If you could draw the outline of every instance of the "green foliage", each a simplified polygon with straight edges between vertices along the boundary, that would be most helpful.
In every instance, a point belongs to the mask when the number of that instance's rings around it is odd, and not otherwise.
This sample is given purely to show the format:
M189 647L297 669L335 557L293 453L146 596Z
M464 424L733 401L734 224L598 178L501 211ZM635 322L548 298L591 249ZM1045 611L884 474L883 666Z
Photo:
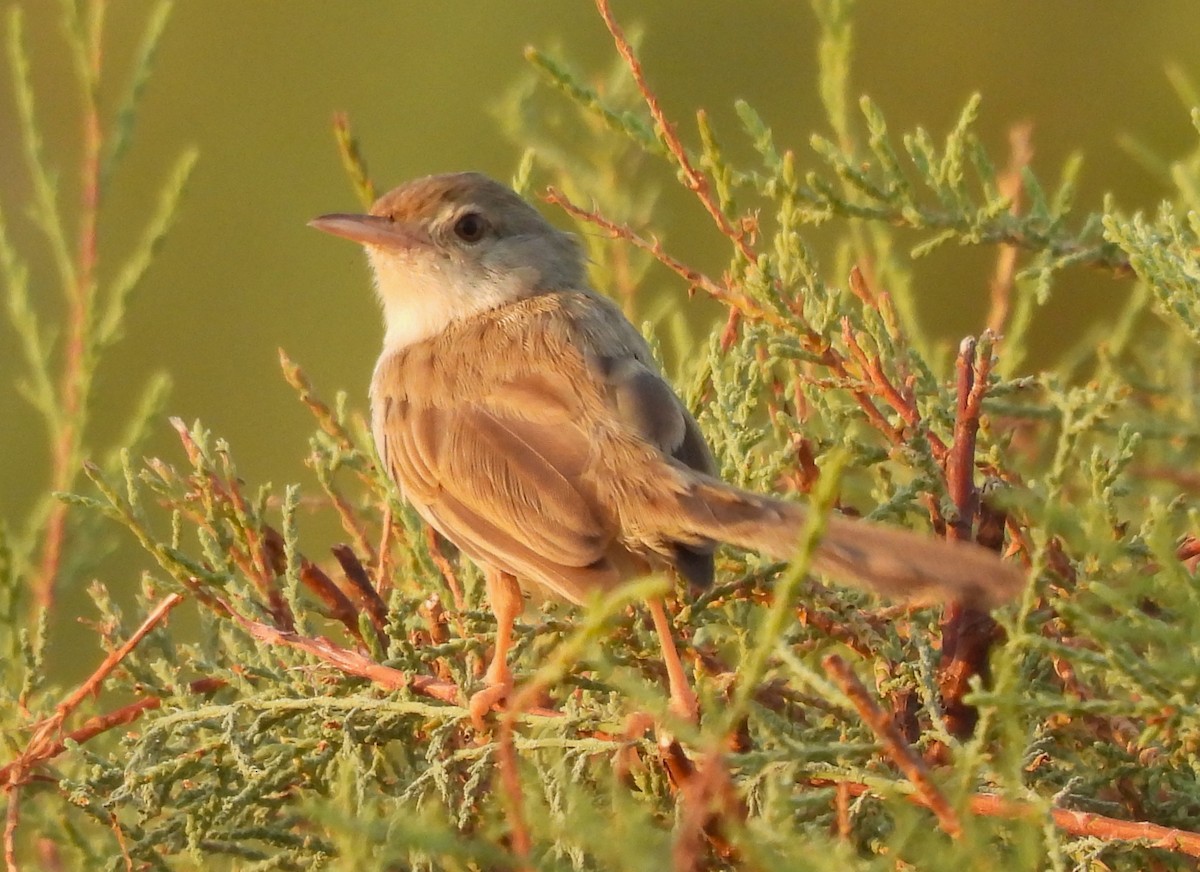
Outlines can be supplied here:
M68 57L78 70L82 104L79 154L48 155L37 119L35 91L25 42L22 8L14 5L7 17L7 45L31 200L18 211L0 203L0 277L4 282L7 316L16 338L23 370L14 376L18 389L44 426L51 456L46 494L10 536L12 587L30 596L26 609L47 609L53 604L57 588L86 576L104 552L104 536L94 513L68 514L67 505L54 495L73 489L84 459L95 454L88 441L89 413L96 373L105 353L120 339L127 303L141 283L171 224L198 155L186 150L175 165L135 245L106 281L99 276L100 261L108 256L98 243L112 173L125 153L134 126L136 112L172 3L160 2L152 9L131 75L111 125L105 128L99 101L108 81L102 80L101 43L105 13L103 3L85 7L63 0L62 10ZM136 401L119 447L137 449L158 416L170 382L163 375L150 376ZM9 234L10 213L24 211L39 232L53 268L51 275L37 275L31 266L41 253L16 250ZM64 190L54 159L76 159L80 190ZM88 547L63 549L71 538L91 543ZM50 301L56 290L62 301L61 314ZM115 468L118 452L113 450L105 466Z
M529 193L548 180L585 239L597 281L654 328L729 479L757 489L799 492L888 523L977 535L1031 568L1026 596L1000 616L1006 638L960 698L949 689L949 630L939 609L903 609L805 579L808 551L790 568L723 551L716 587L677 609L705 715L695 727L666 712L662 658L637 602L665 583L644 579L581 611L542 602L519 623L513 662L520 704L482 733L469 724L464 699L479 684L493 627L476 570L428 534L380 473L361 414L342 395L329 407L286 355L283 373L315 420L307 459L320 489L244 489L230 446L204 428L175 421L183 459L136 459L139 436L157 420L160 380L145 395L122 453L86 468L92 486L76 489L92 375L168 227L194 158L182 158L127 265L101 286L88 256L79 261L37 130L18 12L8 21L37 224L64 288L80 358L59 370L25 257L11 244L0 212L0 256L10 317L25 359L23 389L63 452L52 475L62 501L41 505L15 534L0 526L0 610L9 851L75 868L599 869L754 868L764 869L1194 869L1200 816L1200 587L1196 580L1197 408L1200 151L1163 167L1177 194L1147 218L1112 206L1076 214L1073 160L1053 185L1039 180L1014 134L1012 156L998 161L974 130L984 104L974 96L940 141L922 128L897 137L874 102L849 98L853 37L849 2L814 0L829 134L813 136L805 153L780 148L768 122L746 104L736 106L753 162L733 162L706 114L698 113L693 146L663 113L631 46L600 3L622 61L594 81L540 50L502 114L511 135L528 148L516 185ZM110 689L96 700L46 685L41 659L47 608L31 610L27 597L47 520L70 509L69 566L82 565L101 521L130 533L150 558L135 622L95 586L96 632L112 657L84 690ZM951 243L996 251L991 310L979 336L948 360L918 323L910 262ZM1067 268L1126 289L1129 301L1104 339L1042 373L1021 372L1029 326ZM627 182L657 172L690 190L730 258L720 279L677 261L653 232L657 187ZM125 148L169 4L157 6L107 148L90 146L99 191ZM63 3L84 92L95 99L103 4ZM637 711L668 727L699 760L695 782L673 787L652 739L625 726ZM723 304L729 318L707 338L649 289L679 282ZM296 518L303 505L338 517L348 540L330 560L306 551ZM366 198L374 188L344 120L336 133L355 189ZM196 635L162 624L177 595L200 619ZM829 268L808 240L818 224L840 230ZM852 660L869 693L835 670L831 654ZM917 776L896 759L904 752L929 762ZM979 720L963 731L954 706L972 706ZM871 699L900 736L870 720Z

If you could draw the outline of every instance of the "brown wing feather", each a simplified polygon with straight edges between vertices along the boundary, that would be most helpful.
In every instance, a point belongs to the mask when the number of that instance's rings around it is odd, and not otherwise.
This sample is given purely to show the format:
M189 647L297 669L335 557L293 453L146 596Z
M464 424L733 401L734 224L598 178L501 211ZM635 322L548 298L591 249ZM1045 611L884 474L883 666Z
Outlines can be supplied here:
M597 365L612 396L612 403L624 424L663 452L693 469L709 474L715 474L715 462L696 422L664 378L644 362L632 356L617 358L601 358Z
M590 590L615 586L622 576L610 558L615 546L616 528L586 489L584 472L590 461L591 444L580 428L573 389L569 381L539 373L496 385L483 396L463 398L449 406L384 401L375 423L376 439L393 479L426 520L475 560L535 581L572 600L583 601Z
M659 464L655 454L706 473L713 470L712 458L692 417L656 369L648 349L634 329L621 319L591 317L609 303L576 294L514 303L511 320L539 319L538 328L509 328L510 318L465 321L433 340L408 347L380 360L372 387L373 433L391 476L425 519L472 558L548 587L576 601L586 598L589 589L610 587L660 558L676 564L694 584L704 585L712 578L712 543L694 535L677 542L646 526L641 504L666 506L673 501L670 466L662 468L666 482L642 468ZM555 363L531 370L522 364L531 357ZM480 363L479 348L487 348L487 366Z
M402 424L386 427L393 471L411 499L433 505L450 498L465 505L476 514L501 523L519 534L530 546L569 566L585 566L602 555L605 529L589 505L544 455L493 413L477 407L461 407L441 416L443 429L437 445L426 441L431 430L423 425L428 410L416 411ZM415 494L409 483L435 481L438 487Z
M451 495L445 493L435 504L419 507L422 514L430 524L456 543L461 550L475 560L510 573L518 578L532 580L569 601L584 602L592 591L608 589L619 583L622 576L617 566L606 555L585 566L570 566L557 563L512 534L510 530L496 525Z
M716 464L695 420L666 381L646 364L633 356L603 359L601 367L619 417L632 430L664 453L690 468L708 475L716 475ZM665 546L670 560L694 590L707 588L713 583L715 542L694 538L688 543L676 541Z

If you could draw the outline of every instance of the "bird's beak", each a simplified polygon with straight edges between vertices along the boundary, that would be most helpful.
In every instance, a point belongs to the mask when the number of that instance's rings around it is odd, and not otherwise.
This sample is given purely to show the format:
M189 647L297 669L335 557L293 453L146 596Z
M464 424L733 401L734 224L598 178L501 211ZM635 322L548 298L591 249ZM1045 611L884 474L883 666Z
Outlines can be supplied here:
M334 213L321 216L308 222L310 226L327 233L354 241L364 245L369 245L392 249L407 249L429 241L425 235L402 223L398 223L386 218L363 214Z

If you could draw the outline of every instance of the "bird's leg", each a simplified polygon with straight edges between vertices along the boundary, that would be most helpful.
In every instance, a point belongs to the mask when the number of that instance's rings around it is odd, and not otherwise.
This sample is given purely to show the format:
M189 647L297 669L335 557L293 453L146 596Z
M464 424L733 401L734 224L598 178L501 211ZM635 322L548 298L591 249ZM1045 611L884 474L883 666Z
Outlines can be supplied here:
M691 723L698 723L698 701L691 688L672 635L672 625L666 613L662 599L656 598L649 601L648 605L661 645L663 658L667 671L670 694L670 709L674 714Z
M484 716L498 703L507 697L513 686L513 678L507 663L508 653L511 647L514 624L524 605L520 589L514 575L488 567L485 571L486 594L489 605L497 620L497 633L493 656L484 677L486 687L471 696L468 707L472 722L478 730L484 727Z

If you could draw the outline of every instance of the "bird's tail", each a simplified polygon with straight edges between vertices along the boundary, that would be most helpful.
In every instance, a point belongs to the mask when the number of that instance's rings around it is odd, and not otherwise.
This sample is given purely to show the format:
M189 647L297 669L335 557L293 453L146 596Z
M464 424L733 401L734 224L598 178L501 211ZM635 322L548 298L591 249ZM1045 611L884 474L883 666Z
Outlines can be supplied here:
M837 579L871 589L892 599L926 601L959 600L987 610L1015 597L1024 588L1025 574L1014 564L1002 561L997 554L973 543L955 542L834 514L814 555L815 568ZM680 499L679 507L685 535L697 536L751 550L780 559L796 557L808 513L804 506L738 489L716 479L695 474Z

